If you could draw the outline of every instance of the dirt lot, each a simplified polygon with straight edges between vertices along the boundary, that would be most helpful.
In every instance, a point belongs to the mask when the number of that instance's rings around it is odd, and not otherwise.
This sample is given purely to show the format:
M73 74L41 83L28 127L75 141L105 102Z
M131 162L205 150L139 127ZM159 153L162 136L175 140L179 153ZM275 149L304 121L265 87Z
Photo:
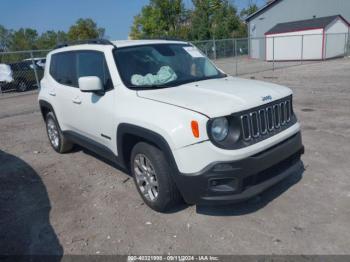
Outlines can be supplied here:
M0 98L0 254L9 253L102 254L150 254L155 253L168 254L350 254L350 63L350 59L345 59L295 67L245 76L290 86L295 92L295 110L302 125L304 142L306 150L303 160L306 170L277 185L262 195L246 203L221 207L185 206L168 214L160 214L151 210L143 204L129 176L78 147L73 153L58 155L50 148L41 116L38 110L35 92L24 94L3 94Z

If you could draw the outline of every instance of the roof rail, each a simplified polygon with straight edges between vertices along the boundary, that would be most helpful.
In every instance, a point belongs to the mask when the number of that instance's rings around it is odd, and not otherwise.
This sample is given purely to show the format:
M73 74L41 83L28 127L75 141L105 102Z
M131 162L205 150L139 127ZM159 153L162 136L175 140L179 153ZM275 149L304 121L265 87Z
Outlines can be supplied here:
M185 42L187 41L183 39L178 37L166 36L154 36L156 37L151 37L141 38L144 40L161 40L176 41L180 41Z
M114 45L111 41L104 39L89 39L85 40L79 40L75 41L67 42L60 44L59 44L53 49L56 49L64 47L78 45L85 44L89 44L106 45Z

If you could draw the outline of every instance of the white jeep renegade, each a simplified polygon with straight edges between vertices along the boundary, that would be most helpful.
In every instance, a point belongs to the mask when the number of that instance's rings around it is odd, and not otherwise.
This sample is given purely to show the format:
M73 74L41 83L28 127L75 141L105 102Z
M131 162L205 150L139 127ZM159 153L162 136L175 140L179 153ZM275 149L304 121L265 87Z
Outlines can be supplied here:
M120 167L131 172L140 195L148 206L157 211L164 211L182 201L193 204L230 203L245 200L260 193L298 170L301 166L300 156L304 151L301 139L300 126L293 112L291 90L278 85L228 76L219 69L195 47L186 42L156 40L140 41L121 41L91 40L87 42L61 46L49 53L39 95L39 102L51 145L59 153L68 152L74 144L78 144L114 162Z

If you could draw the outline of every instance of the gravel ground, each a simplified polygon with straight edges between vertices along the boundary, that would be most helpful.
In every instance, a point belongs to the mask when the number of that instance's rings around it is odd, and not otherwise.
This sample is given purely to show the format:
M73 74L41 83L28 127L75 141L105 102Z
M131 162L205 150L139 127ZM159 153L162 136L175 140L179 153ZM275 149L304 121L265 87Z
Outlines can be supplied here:
M143 204L129 176L83 149L77 147L72 153L59 155L50 148L41 116L37 104L35 91L25 94L3 94L0 99L0 254L12 253L41 254L190 254L350 254L350 108L350 58L283 69L244 76L278 83L291 87L295 93L295 110L302 125L304 143L306 150L303 161L306 170L282 182L260 196L245 203L221 207L183 206L168 214L156 213Z

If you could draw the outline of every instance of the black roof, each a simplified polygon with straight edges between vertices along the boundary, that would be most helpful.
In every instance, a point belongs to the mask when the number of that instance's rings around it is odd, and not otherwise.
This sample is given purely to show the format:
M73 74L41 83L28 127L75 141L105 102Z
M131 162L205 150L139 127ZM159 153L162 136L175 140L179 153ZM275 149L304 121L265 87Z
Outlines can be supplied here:
M313 29L324 28L334 21L335 19L340 18L346 22L347 23L348 23L345 19L340 16L342 15L337 15L333 16L323 17L304 20L294 21L292 22L280 23L276 25L264 34L270 34L281 33L290 32L308 29Z
M85 44L89 44L106 45L114 45L113 43L108 40L104 39L100 39L96 38L98 39L92 39L80 40L69 42L63 43L58 45L53 49L56 49L69 46Z

